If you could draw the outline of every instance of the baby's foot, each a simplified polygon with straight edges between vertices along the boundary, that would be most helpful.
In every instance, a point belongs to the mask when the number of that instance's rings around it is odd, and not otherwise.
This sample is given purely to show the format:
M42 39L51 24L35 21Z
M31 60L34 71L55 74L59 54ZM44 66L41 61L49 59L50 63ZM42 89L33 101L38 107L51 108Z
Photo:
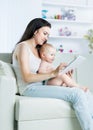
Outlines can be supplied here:
M86 92L90 89L87 87L81 87L81 90L82 88L84 92Z

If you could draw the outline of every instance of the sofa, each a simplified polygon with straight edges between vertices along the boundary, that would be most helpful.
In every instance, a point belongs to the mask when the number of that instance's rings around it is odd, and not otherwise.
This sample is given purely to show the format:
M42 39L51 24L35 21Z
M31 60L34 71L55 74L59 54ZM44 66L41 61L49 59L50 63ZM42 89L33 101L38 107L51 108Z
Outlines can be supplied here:
M45 98L40 98L20 96L18 93L17 87L16 76L14 72L13 68L11 64L11 54L9 53L0 53L0 130L81 130L79 123L72 108L70 103L64 101L59 99ZM87 61L82 65L76 69L74 71L73 77L74 77L76 81L82 83L80 84L85 83L88 85L90 85L90 89L92 90L92 87L93 81L91 77L92 76L93 77L92 71L93 61L93 56L91 55L89 55L85 57L87 57ZM64 62L68 62L74 59L77 55L73 54L69 54L57 53L56 59L54 63L54 65L58 65L61 61ZM85 75L86 82L85 82L84 77ZM87 65L84 64L88 63L87 64ZM91 66L90 64L91 61ZM90 68L87 67L89 66Z

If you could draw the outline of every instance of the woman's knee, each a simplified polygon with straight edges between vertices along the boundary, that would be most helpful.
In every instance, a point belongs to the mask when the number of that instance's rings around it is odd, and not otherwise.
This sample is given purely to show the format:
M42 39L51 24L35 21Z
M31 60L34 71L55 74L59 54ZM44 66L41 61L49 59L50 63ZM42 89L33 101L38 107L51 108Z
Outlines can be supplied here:
M74 103L81 101L83 101L85 98L85 92L79 88L70 88L73 89L72 92L71 98L71 102Z

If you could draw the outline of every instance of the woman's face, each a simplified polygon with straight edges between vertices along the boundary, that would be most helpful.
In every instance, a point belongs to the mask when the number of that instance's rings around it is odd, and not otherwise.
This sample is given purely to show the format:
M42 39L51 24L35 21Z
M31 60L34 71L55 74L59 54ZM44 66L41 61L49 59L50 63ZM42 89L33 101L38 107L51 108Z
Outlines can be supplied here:
M37 45L43 45L48 39L50 32L50 28L47 26L43 26L45 27L42 27L35 32L34 35L35 33L34 38Z

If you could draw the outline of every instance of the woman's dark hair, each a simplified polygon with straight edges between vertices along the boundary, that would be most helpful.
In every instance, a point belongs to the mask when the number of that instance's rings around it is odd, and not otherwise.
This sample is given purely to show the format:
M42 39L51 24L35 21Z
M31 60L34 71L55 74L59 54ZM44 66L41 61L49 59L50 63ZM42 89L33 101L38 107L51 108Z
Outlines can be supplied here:
M51 28L51 24L47 21L41 18L36 18L32 20L31 20L27 26L21 38L18 42L17 44L19 44L19 43L29 39L33 37L34 36L34 32L40 28L46 26ZM38 50L38 52L41 46L39 45L36 46L36 47ZM12 55L14 51L13 49L12 53ZM12 63L12 62L11 61L11 63Z
M27 26L25 31L23 35L17 44L21 42L29 39L33 37L35 31L42 27L47 26L51 28L51 24L47 21L41 18L36 18L31 21L30 22Z

